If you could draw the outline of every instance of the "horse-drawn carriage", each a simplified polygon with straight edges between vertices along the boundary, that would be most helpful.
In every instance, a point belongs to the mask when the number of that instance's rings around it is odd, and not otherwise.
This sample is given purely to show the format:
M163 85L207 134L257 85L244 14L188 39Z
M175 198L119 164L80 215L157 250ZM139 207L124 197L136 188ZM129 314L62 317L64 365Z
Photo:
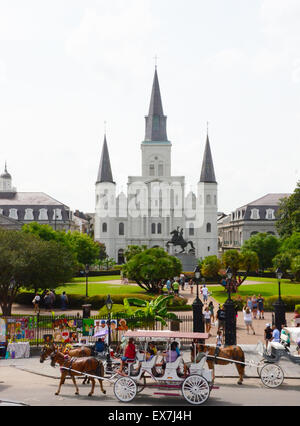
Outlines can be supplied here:
M290 335L290 340L297 344L300 340L300 328L294 327L284 327L286 334L281 334L281 342L271 342L266 350L261 342L258 344L257 351L263 358L257 367L257 371L264 385L271 388L277 388L284 382L284 373L282 367L277 363L283 358L294 364L298 364L300 367L300 355L294 347L294 351L287 343L287 335Z
M161 390L153 394L162 395L180 396L180 394L175 394L171 391L180 391L187 402L194 405L199 405L204 403L209 398L213 383L211 370L205 369L206 357L204 353L201 359L194 357L194 362L189 363L185 363L181 355L173 362L166 362L164 368L157 367L162 365L158 361L159 355L153 355L151 359L147 360L146 356L147 348L149 342L163 342L167 343L167 348L164 348L166 352L170 351L171 342L182 339L195 340L208 338L208 335L204 333L188 333L164 331L142 331L126 331L125 338L134 338L139 346L144 345L144 350L138 351L137 356L138 368L134 368L135 361L128 366L127 376L121 376L117 373L112 378L114 381L114 394L121 402L130 402L135 398L138 393L147 388Z

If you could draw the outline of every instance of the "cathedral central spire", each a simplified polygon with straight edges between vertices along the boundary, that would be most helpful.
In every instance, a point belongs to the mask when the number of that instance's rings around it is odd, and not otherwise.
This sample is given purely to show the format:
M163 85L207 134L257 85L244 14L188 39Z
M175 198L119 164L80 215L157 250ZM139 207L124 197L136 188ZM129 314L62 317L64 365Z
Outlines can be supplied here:
M167 134L166 126L167 118L164 114L163 109L160 89L157 71L157 67L155 67L155 71L153 84L150 104L148 116L146 116L146 129L145 142L164 142L168 141Z

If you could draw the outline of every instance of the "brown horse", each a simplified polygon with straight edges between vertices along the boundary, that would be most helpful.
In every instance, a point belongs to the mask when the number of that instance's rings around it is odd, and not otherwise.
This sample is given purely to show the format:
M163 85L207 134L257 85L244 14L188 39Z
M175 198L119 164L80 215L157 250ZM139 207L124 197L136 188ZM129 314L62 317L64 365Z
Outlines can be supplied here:
M196 344L196 354L200 352L207 353L208 357L207 362L209 369L214 370L214 364L221 365L226 365L233 362L230 360L237 361L243 363L245 362L245 356L243 350L238 346L229 346L224 348L220 348L217 356L216 353L216 346L208 346L200 344ZM235 363L239 376L238 384L242 386L245 370L245 365L241 364ZM215 359L214 360L215 356L228 359L228 361ZM192 361L194 358L194 350L192 347L191 351L191 355ZM213 379L215 379L213 371Z
M67 375L70 375L74 384L76 390L75 395L79 395L79 390L74 376L79 376L89 374L99 377L104 377L104 367L102 362L93 357L77 358L72 358L56 350L50 355L51 361L51 366L55 367L56 363L61 366L61 377L59 387L55 395L59 395L61 388L65 381ZM92 387L90 392L87 396L92 396L94 392L95 384L95 378L91 376ZM102 380L98 379L102 393L106 395L106 391L104 390ZM72 370L78 371L76 372L70 370Z
M90 348L82 346L81 348L66 350L63 354L68 355L71 357L81 358L82 357L88 357L92 355L92 351ZM45 345L43 348L41 352L40 361L42 363L50 356L52 352L53 352L58 349L57 348L54 344L50 345Z

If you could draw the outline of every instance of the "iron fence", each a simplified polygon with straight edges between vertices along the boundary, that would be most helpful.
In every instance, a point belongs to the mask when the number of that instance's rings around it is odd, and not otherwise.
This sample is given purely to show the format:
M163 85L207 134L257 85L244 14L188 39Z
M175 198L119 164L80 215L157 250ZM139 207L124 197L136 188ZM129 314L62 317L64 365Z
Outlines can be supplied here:
M62 343L82 343L86 342L88 344L96 342L98 338L95 334L99 333L102 329L108 327L108 316L90 316L88 319L78 315L74 316L70 315L56 316L35 314L37 315L23 315L17 316L1 317L5 325L6 341L14 341L18 342L27 341L33 346L39 346L43 345L47 342ZM162 325L160 321L151 321L139 320L135 317L124 318L120 316L115 315L110 319L111 333L111 341L114 343L119 343L123 335L128 329L167 330L186 332L193 332L193 318L190 316L179 316L177 321L166 319L166 325Z

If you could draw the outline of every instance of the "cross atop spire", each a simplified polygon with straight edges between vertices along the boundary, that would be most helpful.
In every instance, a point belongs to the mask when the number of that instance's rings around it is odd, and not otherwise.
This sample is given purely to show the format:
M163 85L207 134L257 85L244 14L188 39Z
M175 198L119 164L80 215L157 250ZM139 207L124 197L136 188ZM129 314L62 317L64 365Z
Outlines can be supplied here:
M211 151L208 132L207 137L205 150L203 159L201 175L200 180L200 182L207 183L217 183L216 180L214 168Z
M114 183L112 173L107 143L106 134L106 132L104 136L104 140L101 157L98 174L97 183Z
M160 89L157 71L157 66L155 70L153 85L148 116L146 116L146 130L145 141L148 142L154 141L155 142L168 142L166 127L167 118L164 114L163 109Z

